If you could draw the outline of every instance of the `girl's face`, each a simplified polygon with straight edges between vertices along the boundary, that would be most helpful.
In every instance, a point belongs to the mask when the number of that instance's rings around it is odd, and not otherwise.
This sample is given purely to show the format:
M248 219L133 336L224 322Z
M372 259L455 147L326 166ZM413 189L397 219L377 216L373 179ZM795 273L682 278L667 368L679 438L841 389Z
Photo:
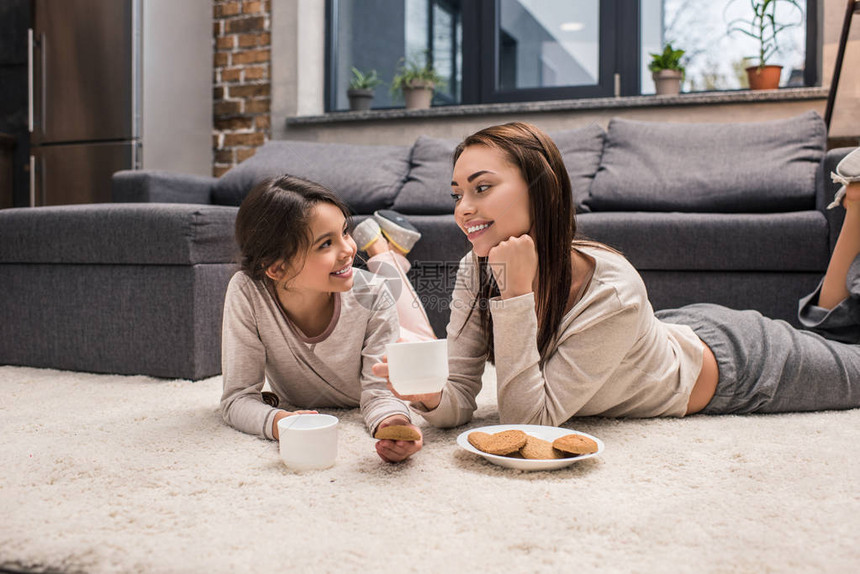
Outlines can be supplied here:
M475 254L482 257L487 256L490 250L502 241L528 233L532 228L529 199L528 186L518 167L510 163L501 150L483 145L472 145L463 150L454 167L452 185L452 196L456 201L455 220L472 244Z
M311 244L304 258L297 257L293 265L302 265L301 270L296 273L296 268L289 266L285 276L286 286L290 290L320 293L343 292L350 290L353 285L353 262L357 249L354 241L347 231L346 219L338 207L328 203L319 203L312 209L310 221Z

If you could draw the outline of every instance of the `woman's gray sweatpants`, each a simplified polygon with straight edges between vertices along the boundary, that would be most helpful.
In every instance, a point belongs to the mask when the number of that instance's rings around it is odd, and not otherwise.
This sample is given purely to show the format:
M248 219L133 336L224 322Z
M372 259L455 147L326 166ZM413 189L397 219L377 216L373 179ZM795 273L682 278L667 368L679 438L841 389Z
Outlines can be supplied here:
M813 292L799 301L799 321L806 328L799 330L784 321L766 318L756 311L739 311L712 304L694 304L679 309L658 311L656 315L662 322L689 325L714 353L719 367L719 378L715 396L701 412L707 414L804 411L854 408L860 406L860 255L851 265L847 284L850 296L830 311L817 306L821 285Z

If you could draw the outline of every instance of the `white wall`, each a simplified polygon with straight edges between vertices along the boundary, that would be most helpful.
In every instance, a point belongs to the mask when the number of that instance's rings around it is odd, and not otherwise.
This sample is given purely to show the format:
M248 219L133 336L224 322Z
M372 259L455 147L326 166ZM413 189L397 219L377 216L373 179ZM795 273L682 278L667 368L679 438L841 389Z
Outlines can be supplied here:
M212 172L212 83L213 71L212 6L210 0L142 0L142 76L141 81L142 113L141 132L143 147L142 168L209 176Z
M271 47L272 101L271 105L272 139L285 139L286 135L286 118L292 116L315 115L324 113L325 64L325 2L318 0L272 0L271 25L272 40Z

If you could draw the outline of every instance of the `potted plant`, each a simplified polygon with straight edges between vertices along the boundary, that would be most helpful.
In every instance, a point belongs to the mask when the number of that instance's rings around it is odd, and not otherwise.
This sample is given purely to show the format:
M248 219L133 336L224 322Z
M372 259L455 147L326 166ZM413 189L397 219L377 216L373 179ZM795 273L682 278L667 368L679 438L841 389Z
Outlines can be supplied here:
M649 69L652 73L657 95L677 95L680 93L681 83L683 80L685 68L681 63L681 59L686 51L673 49L671 43L667 43L664 48L662 53L651 53L652 60L649 65Z
M430 58L426 57L424 65L414 59L404 63L402 58L391 84L391 92L393 96L402 93L407 109L425 109L430 108L435 87L444 85L444 80L436 71Z
M378 78L376 70L372 70L366 73L352 66L352 76L347 93L349 99L350 111L365 111L370 109L372 101L374 97L374 89L383 82Z
M798 4L797 0L749 0L753 11L752 15L747 18L738 18L728 23L728 34L739 32L753 38L758 44L758 57L749 57L750 61L757 61L756 65L746 67L750 90L778 89L782 69L782 65L768 64L771 59L779 50L777 42L778 35L787 28L797 26L802 23L803 8ZM777 5L789 5L797 9L801 16L801 20L797 22L782 23L777 21Z

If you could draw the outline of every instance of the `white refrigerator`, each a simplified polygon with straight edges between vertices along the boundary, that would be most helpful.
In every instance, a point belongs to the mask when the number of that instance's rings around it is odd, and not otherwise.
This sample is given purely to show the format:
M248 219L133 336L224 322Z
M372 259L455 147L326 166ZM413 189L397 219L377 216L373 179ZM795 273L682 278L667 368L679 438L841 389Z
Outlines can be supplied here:
M200 175L212 175L212 7L211 0L31 0L32 27L28 33L28 61L30 153L30 206L110 202L110 178L115 171L131 169L156 169Z

